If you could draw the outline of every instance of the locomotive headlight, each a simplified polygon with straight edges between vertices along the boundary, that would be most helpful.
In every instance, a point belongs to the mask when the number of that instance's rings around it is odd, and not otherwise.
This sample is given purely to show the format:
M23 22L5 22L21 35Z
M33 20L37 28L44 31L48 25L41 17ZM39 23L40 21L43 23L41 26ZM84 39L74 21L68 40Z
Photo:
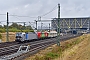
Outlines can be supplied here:
M19 39L18 37L17 39Z
M21 36L20 41L23 41L23 38Z
M22 40L22 38L19 39Z

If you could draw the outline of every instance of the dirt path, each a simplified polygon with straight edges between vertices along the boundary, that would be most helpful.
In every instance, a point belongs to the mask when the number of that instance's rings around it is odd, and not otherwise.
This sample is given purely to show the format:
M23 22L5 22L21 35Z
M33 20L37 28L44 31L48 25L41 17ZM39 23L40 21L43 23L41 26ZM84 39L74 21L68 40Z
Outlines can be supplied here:
M90 60L90 38L85 37L87 38L86 39L80 43L76 45L71 49L66 50L62 56L63 57L61 57L57 59L54 60ZM89 36L90 36L90 35L89 34Z

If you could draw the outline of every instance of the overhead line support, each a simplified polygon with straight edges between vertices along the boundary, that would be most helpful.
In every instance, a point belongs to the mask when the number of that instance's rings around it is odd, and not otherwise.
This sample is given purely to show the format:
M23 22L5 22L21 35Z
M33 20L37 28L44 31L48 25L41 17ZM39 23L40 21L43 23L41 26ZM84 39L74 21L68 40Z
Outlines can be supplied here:
M6 29L7 33L7 42L9 42L9 34L8 31L9 33L8 28L8 23L9 25L8 18L8 11L7 13L7 31Z
M57 33L57 45L60 46L60 4L58 4L58 20L57 18L58 22Z

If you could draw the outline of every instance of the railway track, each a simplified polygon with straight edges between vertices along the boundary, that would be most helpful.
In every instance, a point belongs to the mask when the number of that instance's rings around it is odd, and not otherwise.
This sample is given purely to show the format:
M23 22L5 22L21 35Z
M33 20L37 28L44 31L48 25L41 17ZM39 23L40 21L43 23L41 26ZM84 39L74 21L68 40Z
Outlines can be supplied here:
M18 48L22 45L22 46L25 45L30 45L30 47L31 49L36 47L38 45L42 45L42 44L54 41L56 40L52 40L48 39L46 41L42 40L40 42L38 41L30 43L20 44L15 45L7 47L1 48L0 49L1 53L0 51L0 56L7 55L12 53L17 52ZM54 37L53 39L55 39Z
M30 50L29 48L30 52L40 49L45 46L52 43L53 42L55 42L55 40L49 40L47 41L43 42L45 41L41 42L40 42L36 44L31 44L30 46ZM14 49L10 49L12 48L10 47L7 48L11 50L4 51L6 52L1 52L0 55L2 55L4 54L7 56L3 56L3 58L8 59L6 60L13 58L10 56L8 56L6 54L11 54L10 53L10 52L17 51L19 49L15 47L18 47L18 44L17 46L13 46ZM28 45L30 44L25 44L25 46ZM2 56L0 57L2 58ZM22 46L23 46L23 45L22 44ZM4 49L5 49L5 48L4 47ZM1 49L0 48L0 50L1 50ZM5 57L6 57L7 58L5 58Z
M12 42L6 42L0 43L0 48L8 47L9 46L14 45L19 43L14 41Z
M5 58L5 57L6 56L14 53L17 52L17 51L22 44L22 46L26 45L30 45L29 54L32 54L38 51L39 50L51 45L57 43L56 40L56 38L53 38L49 39L43 40L32 42L21 44L14 45L5 47L4 48L0 48L0 52L1 50L0 55L1 57L0 58L4 57ZM65 36L61 36L60 39L61 41L65 41L65 40L79 36L81 35L69 35L71 36L67 35ZM24 55L25 56L27 54L23 54L22 57ZM18 59L19 59L21 55L18 57ZM12 59L17 59L15 58L14 58ZM8 58L7 56L6 58ZM10 58L10 57L9 56L9 58ZM4 55L5 55L5 56L4 56Z
M23 43L19 43L14 41L12 42L8 42L0 43L0 48L2 48L14 45L21 44ZM61 36L60 39L62 40L69 36L69 37L73 36L73 34L70 36L68 33L67 35L63 35L66 37ZM32 40L31 42L33 42Z

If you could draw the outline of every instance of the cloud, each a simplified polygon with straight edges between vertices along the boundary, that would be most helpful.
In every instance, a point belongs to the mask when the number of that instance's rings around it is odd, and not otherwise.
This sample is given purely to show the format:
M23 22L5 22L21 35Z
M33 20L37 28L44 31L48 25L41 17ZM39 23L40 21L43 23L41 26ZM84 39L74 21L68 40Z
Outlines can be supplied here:
M89 6L89 2L88 4L89 0L68 0L68 3L63 5L61 8L62 8L61 11L62 15L61 13L62 17L83 17L81 16L85 17L83 16L89 16L88 12L90 11L90 8L88 8Z
M59 16L64 17L80 17L89 16L90 9L89 6L90 8L89 4L90 0L0 0L0 14L4 14L6 14L6 12L10 12L8 13L14 15L26 16L37 17L42 15L50 11L55 7L56 10L55 10L52 12L48 14L41 18L43 19L47 19L54 18L58 16L58 8L57 10L58 6L58 3L60 3L60 11L61 15ZM19 17L9 16L9 21L33 21L37 19L37 18L22 17ZM3 21L1 20L6 20L6 16L2 16L0 15L0 20Z

